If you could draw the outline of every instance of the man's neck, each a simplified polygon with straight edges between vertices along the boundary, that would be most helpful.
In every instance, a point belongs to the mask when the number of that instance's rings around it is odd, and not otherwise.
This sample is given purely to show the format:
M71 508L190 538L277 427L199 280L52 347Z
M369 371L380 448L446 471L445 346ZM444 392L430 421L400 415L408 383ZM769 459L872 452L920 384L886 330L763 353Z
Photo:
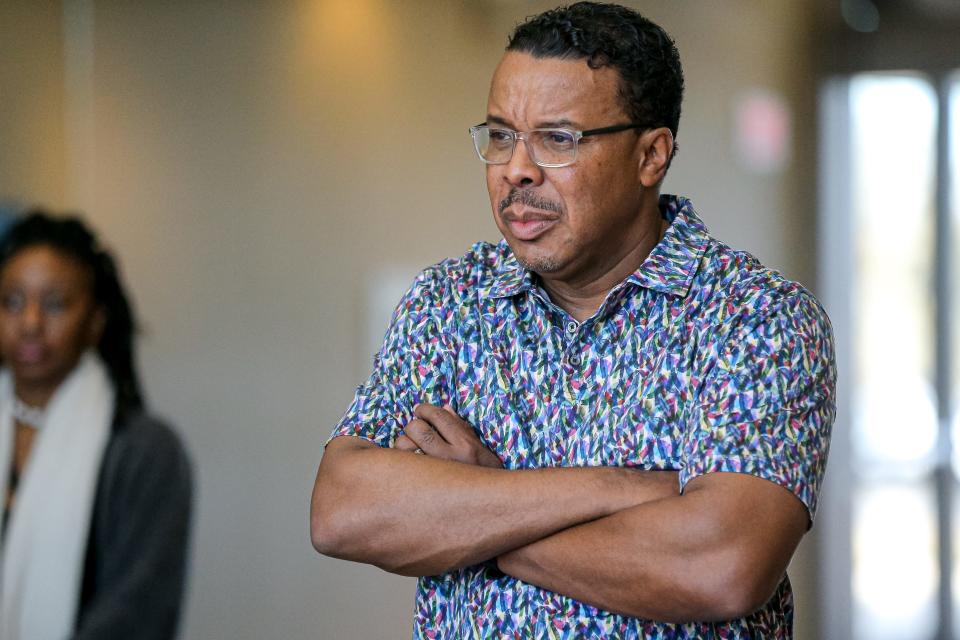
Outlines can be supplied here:
M540 281L553 303L563 309L579 322L583 322L597 312L611 290L639 268L643 262L662 238L670 223L660 217L658 224L648 226L648 231L623 254L611 264L605 265L595 273L588 274L573 281L554 279L540 275Z

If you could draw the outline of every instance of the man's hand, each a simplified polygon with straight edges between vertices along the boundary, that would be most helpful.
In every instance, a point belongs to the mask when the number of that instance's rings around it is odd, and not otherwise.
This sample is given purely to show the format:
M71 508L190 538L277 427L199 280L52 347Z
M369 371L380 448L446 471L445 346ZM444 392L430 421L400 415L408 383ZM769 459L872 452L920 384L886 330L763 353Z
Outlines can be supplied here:
M415 418L404 429L405 434L400 436L394 445L397 449L414 452L418 451L430 456L462 463L493 468L503 468L501 460L480 441L472 427L455 413L449 405L442 408L428 404L419 404L414 409Z

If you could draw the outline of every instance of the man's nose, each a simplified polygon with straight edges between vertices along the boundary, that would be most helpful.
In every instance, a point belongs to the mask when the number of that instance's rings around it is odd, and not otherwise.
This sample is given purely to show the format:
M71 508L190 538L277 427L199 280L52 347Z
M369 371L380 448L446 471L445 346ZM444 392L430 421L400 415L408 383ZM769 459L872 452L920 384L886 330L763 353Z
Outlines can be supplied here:
M534 162L529 151L527 140L518 138L511 158L506 167L505 178L512 187L526 187L537 186L543 182L544 176L543 169Z

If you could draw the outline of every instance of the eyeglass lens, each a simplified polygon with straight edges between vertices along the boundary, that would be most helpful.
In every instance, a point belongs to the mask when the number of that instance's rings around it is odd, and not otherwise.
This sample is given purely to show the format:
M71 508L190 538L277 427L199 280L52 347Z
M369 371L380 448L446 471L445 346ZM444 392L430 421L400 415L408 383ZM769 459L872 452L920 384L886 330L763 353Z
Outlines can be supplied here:
M527 152L535 163L542 165L562 165L571 163L576 159L577 139L573 132L562 129L541 129L519 134L511 130L480 126L473 129L473 136L478 153L487 163L506 163L511 159L518 137L522 137L527 147Z

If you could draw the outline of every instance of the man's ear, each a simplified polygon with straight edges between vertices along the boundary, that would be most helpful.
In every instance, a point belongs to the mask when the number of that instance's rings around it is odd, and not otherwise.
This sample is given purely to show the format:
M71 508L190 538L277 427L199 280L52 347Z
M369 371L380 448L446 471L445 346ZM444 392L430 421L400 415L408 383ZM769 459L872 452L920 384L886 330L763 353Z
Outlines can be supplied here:
M643 132L642 138L646 148L640 167L640 176L641 182L645 187L650 188L657 186L662 182L671 159L674 148L674 139L669 127L660 127Z

